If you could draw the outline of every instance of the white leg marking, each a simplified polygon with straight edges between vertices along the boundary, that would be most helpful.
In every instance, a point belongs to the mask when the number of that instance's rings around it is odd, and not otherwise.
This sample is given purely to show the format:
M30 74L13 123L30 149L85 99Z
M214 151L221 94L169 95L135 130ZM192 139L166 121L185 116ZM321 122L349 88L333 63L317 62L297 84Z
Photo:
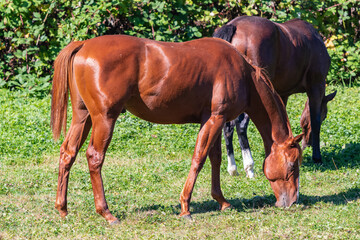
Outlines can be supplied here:
M233 154L229 154L231 155L228 155L228 165L227 169L228 173L232 176L236 176L240 174L237 171L237 167L235 161L234 155Z
M254 165L254 161L252 157L250 149L244 149L246 150L242 150L243 163L245 172L246 172L247 177L252 178L254 178L254 174L253 169Z

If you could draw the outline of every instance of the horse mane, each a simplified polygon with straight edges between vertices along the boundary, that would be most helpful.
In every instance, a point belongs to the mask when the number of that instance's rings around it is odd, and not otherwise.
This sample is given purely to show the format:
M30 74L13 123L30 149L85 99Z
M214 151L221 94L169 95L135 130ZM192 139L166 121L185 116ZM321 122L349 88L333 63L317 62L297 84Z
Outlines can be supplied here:
M255 70L255 78L257 81L262 80L270 89L272 93L276 93L275 89L271 81L268 73L265 68L259 67L252 64L250 58L249 60L247 56L244 56L244 57L248 62Z
M266 84L266 85L270 90L274 97L277 103L278 104L282 105L285 109L285 105L283 102L281 98L276 91L271 81L267 71L266 70L266 69L253 65L250 63L249 63L255 70L255 80L257 81L261 81Z
M265 85L265 86L268 90L266 95L268 95L275 106L279 115L277 115L281 118L279 120L283 122L286 122L287 128L288 133L291 134L291 128L289 124L289 120L286 111L285 105L282 100L281 98L275 90L275 89L268 75L267 71L263 68L254 65L250 63L249 63L252 67L254 70L253 76L256 89L258 90L265 87L261 87ZM279 139L278 136L273 135L273 139ZM248 61L246 57L245 59L247 61Z

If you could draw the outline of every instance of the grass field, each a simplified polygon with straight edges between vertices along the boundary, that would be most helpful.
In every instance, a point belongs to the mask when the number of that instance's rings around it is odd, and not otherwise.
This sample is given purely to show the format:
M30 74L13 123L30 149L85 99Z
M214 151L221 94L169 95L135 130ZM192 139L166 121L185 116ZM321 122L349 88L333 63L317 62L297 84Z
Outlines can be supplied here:
M105 192L110 209L122 222L111 228L104 219L96 214L85 154L86 142L71 170L68 197L69 214L66 219L61 219L54 207L57 181L59 148L61 143L52 141L49 124L50 112L50 98L37 99L0 89L0 239L360 239L360 88L329 87L327 93L337 89L339 93L329 105L329 114L322 126L321 145L324 164L318 167L311 163L311 148L304 151L304 162L301 168L300 179L301 183L299 203L288 209L274 208L275 198L270 186L261 169L264 156L263 143L252 122L249 127L249 139L255 161L255 180L247 179L243 170L237 178L227 175L224 153L221 174L224 195L233 204L233 209L219 213L217 203L210 197L210 165L208 160L198 178L193 194L191 206L194 222L189 222L177 216L180 212L179 197L190 167L190 161L199 125L156 125L140 120L127 113L118 120L113 139L108 151L103 170ZM299 120L306 98L303 93L290 97L288 105L288 112L294 134L300 134ZM240 170L242 165L240 147L235 143L235 155Z

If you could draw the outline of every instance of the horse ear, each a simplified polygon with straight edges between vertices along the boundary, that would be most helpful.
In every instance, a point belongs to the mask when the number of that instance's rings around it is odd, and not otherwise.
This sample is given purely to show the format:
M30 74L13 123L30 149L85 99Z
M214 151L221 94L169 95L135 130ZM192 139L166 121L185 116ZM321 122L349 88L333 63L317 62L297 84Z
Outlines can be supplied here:
M335 90L334 92L326 96L325 95L324 101L327 102L331 101L336 95L337 91Z
M305 134L303 133L300 134L293 138L290 138L288 141L290 147L292 148L297 146L297 144L299 144Z
M293 142L296 143L294 142L299 143L300 143L300 142L302 139L304 135L304 133L299 134L298 136L294 137Z

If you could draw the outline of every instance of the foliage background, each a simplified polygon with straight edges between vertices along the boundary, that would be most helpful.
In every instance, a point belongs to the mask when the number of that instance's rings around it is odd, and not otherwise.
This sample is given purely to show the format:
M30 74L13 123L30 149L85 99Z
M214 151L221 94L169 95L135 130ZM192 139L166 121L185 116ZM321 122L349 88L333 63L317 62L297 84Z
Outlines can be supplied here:
M310 22L317 28L322 35L332 58L332 63L328 79L330 84L358 85L360 81L360 2L356 0L330 0L326 1L318 0L311 1L303 0L298 1L288 0L283 1L253 0L244 1L236 0L222 0L218 1L208 0L201 1L197 0L157 0L153 1L145 0L76 1L54 0L0 0L0 88L19 89L30 95L42 97L49 93L52 73L52 64L59 51L73 40L83 40L106 34L124 34L164 41L185 41L202 37L211 36L214 30L228 21L240 15L258 15L278 22L282 22L294 18L301 18Z

